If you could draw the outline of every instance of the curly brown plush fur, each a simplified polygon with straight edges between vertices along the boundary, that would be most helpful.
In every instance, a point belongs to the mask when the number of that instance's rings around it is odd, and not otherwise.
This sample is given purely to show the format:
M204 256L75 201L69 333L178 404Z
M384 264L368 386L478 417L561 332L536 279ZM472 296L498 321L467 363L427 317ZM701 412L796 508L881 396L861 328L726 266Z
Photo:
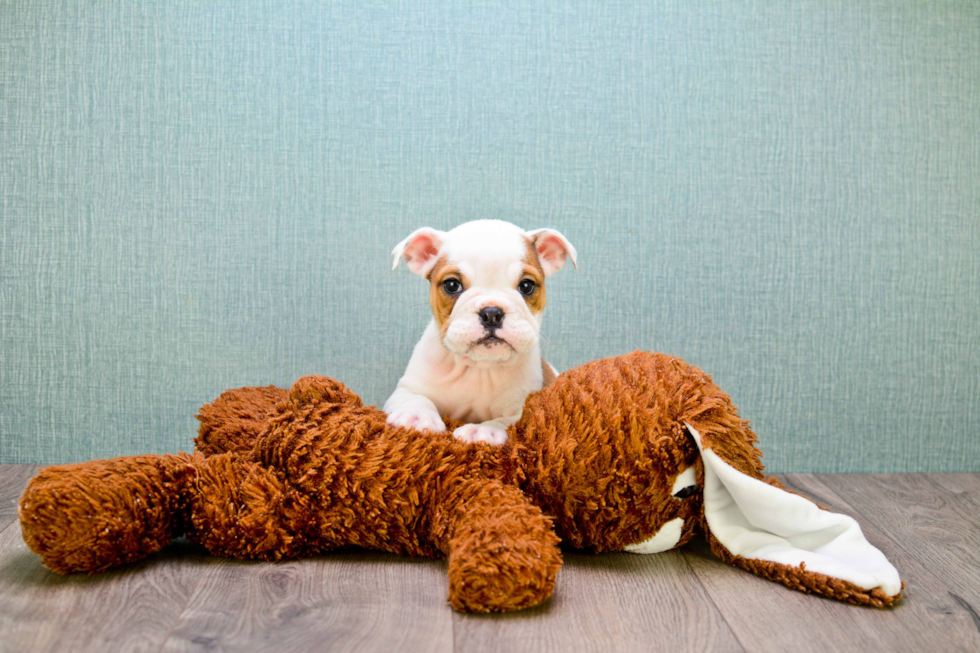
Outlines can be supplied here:
M449 558L449 602L460 611L503 611L535 606L551 595L562 560L558 542L596 552L620 550L651 537L671 520L684 520L677 547L705 529L700 493L673 497L671 484L682 470L694 466L701 486L704 470L689 427L701 434L702 442L747 476L764 478L756 438L729 399L704 373L676 358L639 352L594 362L562 374L553 384L528 398L521 420L510 429L510 443L498 448L460 443L447 434L432 435L389 426L382 412L367 406L341 383L325 377L304 377L288 391L272 387L231 390L202 408L195 454L132 457L45 468L29 483L19 505L24 540L49 568L60 573L98 571L144 557L183 533L215 555L273 560L321 554L339 547L354 546L406 555ZM728 561L802 591L815 591L855 603L884 605L897 599L797 568L737 558L722 547L716 552Z

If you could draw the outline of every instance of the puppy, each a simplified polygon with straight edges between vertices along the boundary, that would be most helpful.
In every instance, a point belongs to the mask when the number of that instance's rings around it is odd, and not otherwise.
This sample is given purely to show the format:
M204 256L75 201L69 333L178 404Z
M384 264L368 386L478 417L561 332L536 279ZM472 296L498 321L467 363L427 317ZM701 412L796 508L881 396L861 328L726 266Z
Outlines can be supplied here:
M388 423L437 432L446 430L441 415L468 423L453 431L456 439L500 445L507 441L506 428L520 418L526 396L554 378L558 373L540 357L539 332L546 301L544 280L564 266L567 257L577 269L575 249L562 234L549 228L526 232L511 223L495 220L481 220L465 223L445 233L425 226L415 231L392 250L393 270L403 258L411 271L430 281L429 299L433 315L396 389L384 405Z

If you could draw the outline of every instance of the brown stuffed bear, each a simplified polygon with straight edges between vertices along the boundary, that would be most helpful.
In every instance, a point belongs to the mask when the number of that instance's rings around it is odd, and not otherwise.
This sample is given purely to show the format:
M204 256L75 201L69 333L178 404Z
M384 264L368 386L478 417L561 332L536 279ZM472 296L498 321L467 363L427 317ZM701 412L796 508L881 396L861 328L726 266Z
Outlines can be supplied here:
M550 597L562 560L558 543L593 551L658 552L681 545L703 531L713 552L725 561L788 586L859 604L890 605L900 597L899 575L879 551L867 543L854 519L828 512L764 476L755 437L727 397L704 373L674 357L639 352L591 363L562 374L552 385L529 397L519 422L510 428L510 442L500 447L456 442L451 435L422 433L386 425L384 413L368 406L340 383L324 377L304 377L288 391L272 387L231 390L202 409L195 455L148 455L45 468L29 484L20 500L19 515L25 542L56 573L93 572L142 558L184 533L214 555L269 559L318 555L339 547L354 546L406 555L449 558L449 601L458 611L501 611L531 607Z

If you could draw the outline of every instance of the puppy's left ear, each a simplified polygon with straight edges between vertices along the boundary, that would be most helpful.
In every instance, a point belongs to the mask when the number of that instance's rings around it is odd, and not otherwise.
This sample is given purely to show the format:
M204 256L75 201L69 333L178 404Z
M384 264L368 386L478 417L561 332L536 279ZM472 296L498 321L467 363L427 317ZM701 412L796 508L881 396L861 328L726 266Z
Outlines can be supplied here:
M557 230L546 228L526 232L535 248L546 277L561 269L565 265L566 257L571 260L573 266L577 271L577 252L568 240Z

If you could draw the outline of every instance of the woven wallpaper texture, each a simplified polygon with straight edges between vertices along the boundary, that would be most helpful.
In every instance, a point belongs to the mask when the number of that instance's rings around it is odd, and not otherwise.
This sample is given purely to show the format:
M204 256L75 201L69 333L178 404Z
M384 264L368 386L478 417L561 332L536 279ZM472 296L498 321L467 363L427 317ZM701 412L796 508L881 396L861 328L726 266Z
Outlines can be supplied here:
M307 372L336 376L373 403L385 401L428 319L426 283L402 269L390 272L389 251L412 230L487 216L560 229L579 248L580 266L549 279L543 349L559 369L640 348L678 354L712 374L757 430L771 471L980 471L980 3L853 0L697 3L538 0L534 2L277 2L193 0L144 2L0 3L0 462L49 463L191 448L196 409L230 386L288 384Z

